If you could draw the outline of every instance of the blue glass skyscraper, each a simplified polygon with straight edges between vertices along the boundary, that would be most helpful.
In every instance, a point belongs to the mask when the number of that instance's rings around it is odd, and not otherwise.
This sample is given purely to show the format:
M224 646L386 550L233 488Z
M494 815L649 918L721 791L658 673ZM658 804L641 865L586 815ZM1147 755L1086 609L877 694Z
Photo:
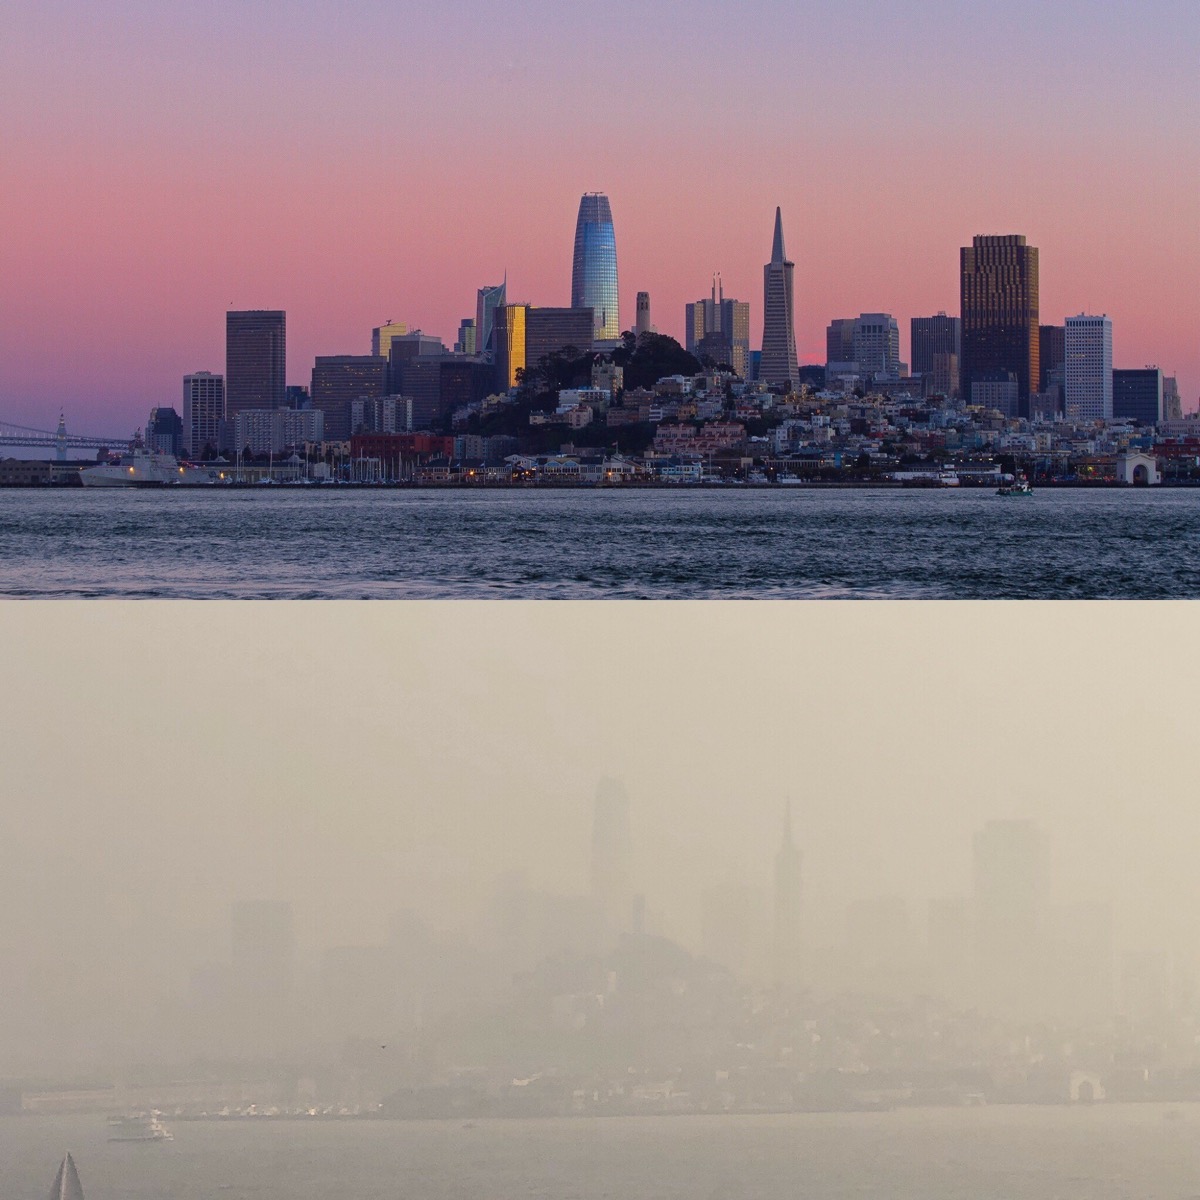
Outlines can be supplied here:
M571 308L593 308L595 340L617 340L620 336L617 263L614 227L608 197L600 193L588 193L581 198L575 236L572 281Z

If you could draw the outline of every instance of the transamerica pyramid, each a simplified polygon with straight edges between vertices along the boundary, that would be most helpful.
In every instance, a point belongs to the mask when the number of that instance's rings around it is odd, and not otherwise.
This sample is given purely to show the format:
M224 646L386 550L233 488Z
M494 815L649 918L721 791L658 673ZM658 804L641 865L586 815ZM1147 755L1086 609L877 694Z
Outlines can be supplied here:
M84 1200L83 1193L78 1174L71 1154L67 1152L59 1168L50 1193L49 1200Z
M759 375L761 381L793 390L798 384L799 378L794 326L794 293L793 286L794 264L786 259L782 226L781 210L777 207L771 261L764 268L764 315L763 338Z

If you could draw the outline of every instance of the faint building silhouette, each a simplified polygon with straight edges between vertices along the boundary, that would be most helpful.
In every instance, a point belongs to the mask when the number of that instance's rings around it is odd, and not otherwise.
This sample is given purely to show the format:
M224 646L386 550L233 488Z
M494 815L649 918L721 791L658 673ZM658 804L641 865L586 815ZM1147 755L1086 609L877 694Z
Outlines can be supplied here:
M701 947L704 957L725 967L738 977L745 977L750 963L750 950L753 937L753 894L747 886L733 882L725 882L706 889L702 895L701 930Z
M801 976L801 914L802 894L801 855L794 843L790 802L786 805L781 844L775 856L773 886L773 922L772 977L775 986L782 991L793 991L798 987Z
M1005 1017L1026 1018L1043 1013L1046 999L1044 972L1048 937L1049 893L1049 859L1046 838L1032 820L996 820L988 823L974 838L973 857L976 981L979 1002L986 1010Z
M598 916L601 936L604 943L609 944L631 929L633 920L632 841L630 827L628 794L620 782L610 778L602 778L598 784L594 803L591 848L591 892Z

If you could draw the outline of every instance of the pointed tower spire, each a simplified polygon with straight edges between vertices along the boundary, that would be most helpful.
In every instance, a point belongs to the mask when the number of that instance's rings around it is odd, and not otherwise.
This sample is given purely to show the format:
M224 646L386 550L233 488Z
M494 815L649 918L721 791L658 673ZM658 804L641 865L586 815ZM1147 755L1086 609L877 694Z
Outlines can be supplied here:
M777 206L771 260L772 264L786 262L782 225L781 208Z
M799 985L801 972L800 922L802 889L801 856L795 845L793 836L790 797L785 806L783 834L780 846L775 856L774 876L773 976L776 987L786 992L794 992Z
M49 1200L83 1200L83 1193L76 1168L71 1154L67 1152L60 1166L50 1193Z
M764 316L762 350L758 378L770 386L792 391L797 388L799 381L793 306L794 302L794 264L787 260L784 245L781 211L777 206L771 261L764 268Z

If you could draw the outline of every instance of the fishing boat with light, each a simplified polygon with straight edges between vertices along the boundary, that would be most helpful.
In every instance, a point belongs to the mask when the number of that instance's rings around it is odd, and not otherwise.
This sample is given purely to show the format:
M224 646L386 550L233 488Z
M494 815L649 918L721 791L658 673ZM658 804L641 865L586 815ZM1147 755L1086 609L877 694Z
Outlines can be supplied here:
M1033 489L1024 475L1020 475L1010 481L1002 483L995 493L999 496L1033 496Z

